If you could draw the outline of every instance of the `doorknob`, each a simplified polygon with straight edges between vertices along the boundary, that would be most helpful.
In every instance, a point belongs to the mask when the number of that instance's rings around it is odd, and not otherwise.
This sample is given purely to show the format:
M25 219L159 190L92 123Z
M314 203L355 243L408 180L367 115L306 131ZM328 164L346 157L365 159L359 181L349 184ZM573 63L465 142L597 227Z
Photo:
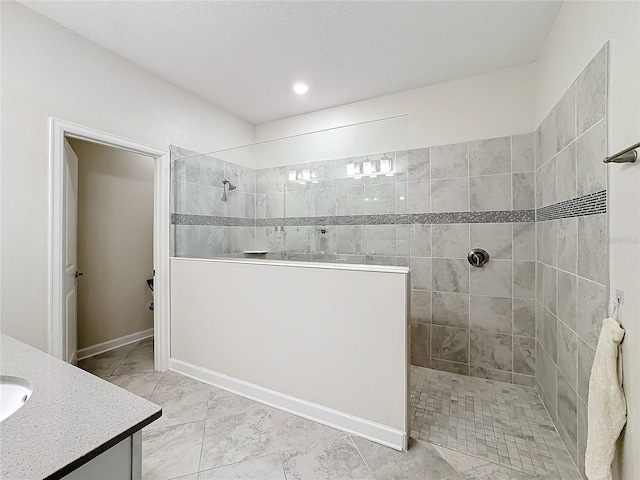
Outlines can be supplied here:
M76 271L75 273L75 277L76 279L83 276L84 275L83 272Z

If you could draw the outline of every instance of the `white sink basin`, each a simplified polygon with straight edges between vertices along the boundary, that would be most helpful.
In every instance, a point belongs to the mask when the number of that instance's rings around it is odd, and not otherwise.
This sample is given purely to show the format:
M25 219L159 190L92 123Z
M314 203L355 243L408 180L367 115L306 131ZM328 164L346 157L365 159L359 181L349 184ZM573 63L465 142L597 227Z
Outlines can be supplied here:
M0 375L0 422L4 420L13 414L25 404L32 394L33 388L29 381L20 377L5 375Z

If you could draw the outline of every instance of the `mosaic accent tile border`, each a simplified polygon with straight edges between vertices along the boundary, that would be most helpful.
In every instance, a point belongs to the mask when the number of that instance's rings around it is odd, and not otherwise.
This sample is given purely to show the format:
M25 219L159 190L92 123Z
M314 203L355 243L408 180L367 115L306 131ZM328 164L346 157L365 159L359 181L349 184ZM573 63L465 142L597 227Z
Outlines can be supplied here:
M603 190L598 192L590 194L537 209L536 210L536 221L544 221L607 213L607 191Z
M178 225L246 226L266 227L273 226L305 226L328 225L384 225L407 224L456 224L479 223L531 223L535 221L535 210L506 210L504 211L477 211L434 213L364 215L313 217L268 218L250 219L231 217L181 214L172 214L171 223Z
M171 214L171 224L178 225L222 226L234 226L255 227L255 219L251 218L246 218L222 216L194 215L195 214Z

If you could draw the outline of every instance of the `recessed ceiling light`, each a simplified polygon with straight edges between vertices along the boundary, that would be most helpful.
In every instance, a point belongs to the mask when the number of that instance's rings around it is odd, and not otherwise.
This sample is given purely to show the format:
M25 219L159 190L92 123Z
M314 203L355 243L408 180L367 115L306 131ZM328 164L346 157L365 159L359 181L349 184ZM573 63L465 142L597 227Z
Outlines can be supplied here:
M309 89L308 85L300 82L293 85L293 91L299 95L303 95L307 93Z

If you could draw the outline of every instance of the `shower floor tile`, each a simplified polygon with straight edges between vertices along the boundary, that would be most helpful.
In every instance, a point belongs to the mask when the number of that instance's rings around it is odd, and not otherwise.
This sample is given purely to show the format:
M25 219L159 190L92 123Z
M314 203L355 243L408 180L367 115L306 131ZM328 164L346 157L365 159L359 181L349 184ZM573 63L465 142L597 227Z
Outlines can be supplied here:
M520 386L411 366L411 396L410 400L411 436L444 447L511 469L542 478L563 480L582 479L535 390Z

